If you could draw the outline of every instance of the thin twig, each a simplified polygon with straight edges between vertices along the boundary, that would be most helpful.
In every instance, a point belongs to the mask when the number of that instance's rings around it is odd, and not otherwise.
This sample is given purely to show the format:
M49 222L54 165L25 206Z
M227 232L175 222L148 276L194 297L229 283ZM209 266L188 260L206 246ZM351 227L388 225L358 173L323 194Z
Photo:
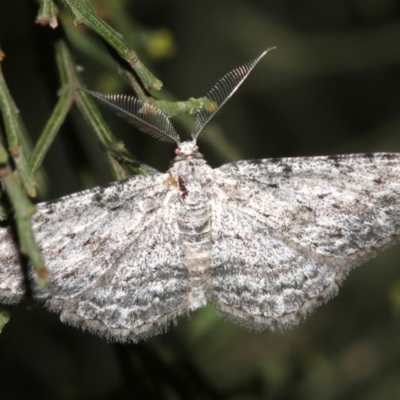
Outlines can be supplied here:
M52 28L55 29L58 25L57 14L58 16L58 8L53 1L54 0L40 0L40 6L38 14L36 19L36 23L43 25L48 25Z
M5 325L6 325L10 318L11 313L9 307L8 307L1 305L0 306L0 333L1 333Z
M9 162L8 154L0 141L0 176L1 180L14 211L19 240L19 246L20 252L29 258L37 275L37 282L39 286L44 286L47 280L48 272L35 239L32 229L30 219L36 208L30 202L25 193L20 183L19 176L12 172Z
M28 168L26 154L28 146L23 146L24 137L27 135L23 134L25 130L19 116L19 112L14 102L8 89L0 65L0 109L3 116L9 151L17 167L18 173L21 179L23 185L27 193L31 197L35 197L36 193L35 182L32 174Z
M114 48L122 58L126 60L138 75L146 88L149 90L160 90L162 86L162 82L153 75L143 64L139 59L136 53L131 49L127 45L123 39L122 35L117 32L98 16L94 8L89 0L62 0L64 4L70 11L73 15L75 19L75 24L84 24L94 31Z

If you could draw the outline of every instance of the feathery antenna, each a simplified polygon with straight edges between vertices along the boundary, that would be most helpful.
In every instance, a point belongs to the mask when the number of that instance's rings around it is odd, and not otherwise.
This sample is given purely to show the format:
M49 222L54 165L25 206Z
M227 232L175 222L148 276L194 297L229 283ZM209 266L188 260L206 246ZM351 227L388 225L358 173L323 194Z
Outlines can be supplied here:
M264 56L271 50L275 49L275 47L271 47L262 53L258 58L232 70L220 79L211 90L207 93L206 97L216 103L216 108L211 112L203 109L198 112L196 116L195 126L195 130L192 134L193 139L196 140L198 136L208 123L214 116L225 104L231 97L248 76L253 69Z
M132 96L120 94L104 94L92 91L81 89L104 103L121 116L144 132L162 141L175 142L179 147L180 143L180 138L166 115L161 111L149 104L147 104ZM271 50L276 49L273 46L265 51L256 59L234 69L220 79L211 90L207 93L206 97L217 105L214 110L200 110L196 115L195 130L191 137L196 141L198 136L207 124L231 97L248 76L261 59Z
M148 104L144 103L135 97L121 94L104 94L83 89L87 93L106 104L108 106L119 115L142 131L162 141L174 142L179 146L180 138L166 115L157 109Z

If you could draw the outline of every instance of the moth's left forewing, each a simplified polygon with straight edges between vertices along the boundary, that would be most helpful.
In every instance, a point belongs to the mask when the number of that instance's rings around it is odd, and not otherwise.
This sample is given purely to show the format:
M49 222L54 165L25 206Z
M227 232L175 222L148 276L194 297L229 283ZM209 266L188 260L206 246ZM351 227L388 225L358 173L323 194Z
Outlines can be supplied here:
M318 254L338 258L355 257L360 250L365 255L390 241L396 242L400 227L400 155L388 153L367 154L320 157L291 158L241 161L225 165L216 170L217 181L226 182L232 181L230 191L232 201L242 204L244 212L255 215L266 221L271 232L283 235L294 243Z
M319 304L336 294L338 286L350 269L399 239L400 221L400 155L379 153L371 155L346 155L342 156L276 159L241 161L225 165L215 170L215 180L213 220L213 255L212 259L214 296L220 312L251 327L258 329L290 326Z

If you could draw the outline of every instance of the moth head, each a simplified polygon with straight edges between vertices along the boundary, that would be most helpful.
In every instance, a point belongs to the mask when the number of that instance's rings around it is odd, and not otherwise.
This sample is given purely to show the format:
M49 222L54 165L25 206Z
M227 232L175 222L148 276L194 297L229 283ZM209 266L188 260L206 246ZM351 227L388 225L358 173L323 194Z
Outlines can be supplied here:
M200 152L199 153L199 148L195 140L191 140L193 141L185 141L179 144L177 148L175 149L175 153L176 159L177 161L189 158L202 158L202 156Z

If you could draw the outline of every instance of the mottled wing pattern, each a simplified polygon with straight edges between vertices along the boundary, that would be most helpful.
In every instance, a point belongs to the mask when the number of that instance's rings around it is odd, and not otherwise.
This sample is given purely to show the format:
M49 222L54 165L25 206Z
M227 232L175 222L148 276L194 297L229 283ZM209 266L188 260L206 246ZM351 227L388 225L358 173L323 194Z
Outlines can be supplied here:
M0 303L10 304L14 304L20 301L23 295L24 291L23 277L19 255L9 227L0 227Z
M348 155L342 156L242 161L225 165L216 170L215 197L213 220L213 294L220 312L256 329L283 327L297 323L301 317L337 292L338 286L351 268L374 255L377 250L396 242L400 233L400 156L396 154L377 154L371 155Z
M50 272L49 282L44 290L33 287L34 297L43 299L50 308L61 313L61 317L64 321L86 328L117 340L134 340L157 332L167 323L186 310L186 295L188 291L188 280L181 250L177 244L178 238L175 214L173 203L162 204L171 189L165 183L167 174L153 174L133 178L122 182L65 197L53 202L39 204L33 219L33 227L36 238ZM6 229L0 229L1 250L0 257L0 299L5 302L15 302L23 293L18 255Z
M152 188L155 174L117 183L103 188L98 188L74 194L53 201L37 204L37 210L32 219L33 228L37 242L45 258L47 267L51 270L51 279L48 286L48 293L57 293L63 298L67 298L83 291L99 278L119 255L129 244L131 239L124 233L137 230L144 213L136 210L147 207L139 202L144 191ZM0 227L0 297L6 301L24 293L22 286L18 284L17 289L10 293L12 282L21 282L21 275L20 264L17 251L8 229ZM133 212L137 213L136 217L132 218Z
M172 321L189 310L188 297L189 289L189 280L182 249L179 243L177 224L174 212L167 207L160 207L142 218L140 231L135 235L129 235L130 243L101 277L90 287L78 295L65 301L57 296L51 296L47 301L50 308L61 312L61 320L82 327L116 340L124 341L129 340L135 341L160 332Z

